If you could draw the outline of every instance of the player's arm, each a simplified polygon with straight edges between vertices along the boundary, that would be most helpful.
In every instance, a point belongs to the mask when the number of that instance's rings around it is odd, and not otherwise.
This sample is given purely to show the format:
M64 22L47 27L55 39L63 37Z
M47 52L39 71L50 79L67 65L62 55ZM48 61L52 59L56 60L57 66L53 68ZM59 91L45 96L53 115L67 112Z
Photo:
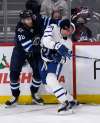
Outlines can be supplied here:
M54 47L60 55L64 57L68 57L70 60L70 58L72 55L72 51L69 49L64 45L58 42L54 45L56 46Z
M25 52L32 52L33 47L33 43L32 39L28 38L29 37L25 31L19 32L21 31L17 31L17 37L16 37L18 42L20 43L23 48Z
M55 33L54 32L56 31L55 27L51 26L48 26L45 31L42 39L42 45L47 48L49 49L53 49L57 50L57 52L61 55L65 57L68 56L66 57L70 58L72 53L67 47L60 43L60 41L56 42L53 40L53 37Z
M55 43L53 40L53 27L51 26L47 26L47 27L44 32L44 34L42 38L41 42L43 46L49 49L54 49Z
M51 24L53 24L60 25L60 24L62 20L63 19L58 19L58 20L50 18L52 17L45 16L41 16L43 23L43 24L45 28Z

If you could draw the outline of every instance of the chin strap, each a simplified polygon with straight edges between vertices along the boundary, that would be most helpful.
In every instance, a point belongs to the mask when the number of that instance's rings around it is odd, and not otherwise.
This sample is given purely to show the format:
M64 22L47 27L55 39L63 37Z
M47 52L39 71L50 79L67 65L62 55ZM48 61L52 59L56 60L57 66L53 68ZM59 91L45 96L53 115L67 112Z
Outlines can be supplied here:
M76 30L75 26L72 22L71 25L73 29L72 35Z

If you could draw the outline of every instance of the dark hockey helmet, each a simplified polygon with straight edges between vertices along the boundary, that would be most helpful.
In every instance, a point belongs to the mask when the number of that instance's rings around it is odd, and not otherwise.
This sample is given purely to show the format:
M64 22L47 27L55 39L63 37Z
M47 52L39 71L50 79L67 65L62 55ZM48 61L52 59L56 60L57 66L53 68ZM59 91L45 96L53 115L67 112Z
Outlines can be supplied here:
M67 28L70 28L70 20L69 19L65 19L61 21L60 26L61 30L63 28L64 30L67 26Z
M60 25L60 29L67 29L71 27L73 28L72 34L73 33L75 32L75 26L72 22L71 23L69 19L65 19L61 21Z
M30 17L33 18L33 14L31 10L23 10L25 11L21 11L20 14L20 18L23 19Z

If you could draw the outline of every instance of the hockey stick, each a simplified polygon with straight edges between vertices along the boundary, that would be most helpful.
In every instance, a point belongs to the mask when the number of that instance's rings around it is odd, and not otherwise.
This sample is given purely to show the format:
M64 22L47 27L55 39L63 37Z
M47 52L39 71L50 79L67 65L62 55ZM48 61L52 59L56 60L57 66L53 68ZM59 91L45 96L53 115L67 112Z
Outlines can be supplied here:
M34 105L31 106L30 104L29 107L26 108L25 109L23 108L24 105L23 106L22 105L18 105L14 107L5 108L5 105L0 105L0 116L5 116L5 115L8 116L8 115L13 115L15 114L18 115L18 114L24 114L25 113L39 112L39 111L44 111L44 110L53 109L54 108L54 105L51 105L49 106L49 105L47 105L48 107L45 106L39 106L39 108L36 107L34 107ZM12 112L15 111L15 113ZM10 113L9 110L10 110ZM25 106L26 106L26 105ZM27 105L28 106L28 105ZM22 108L21 107L22 107Z
M74 55L73 56L73 57L85 59L92 60L100 60L100 59L91 57L86 56Z

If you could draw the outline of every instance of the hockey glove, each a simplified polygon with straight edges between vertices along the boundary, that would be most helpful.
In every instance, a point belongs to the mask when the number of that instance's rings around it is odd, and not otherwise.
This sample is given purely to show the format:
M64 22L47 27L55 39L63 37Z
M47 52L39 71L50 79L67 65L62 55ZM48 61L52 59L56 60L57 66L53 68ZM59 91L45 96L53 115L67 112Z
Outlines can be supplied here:
M61 56L59 53L56 53L56 54L52 56L52 57L54 61L55 62L63 64L66 62L66 57Z
M67 56L70 60L70 58L72 55L72 51L71 51L67 48L65 47L67 46L62 45L62 44L58 42L54 45L56 46L54 47L56 51L57 49L58 53L64 57L66 57Z

